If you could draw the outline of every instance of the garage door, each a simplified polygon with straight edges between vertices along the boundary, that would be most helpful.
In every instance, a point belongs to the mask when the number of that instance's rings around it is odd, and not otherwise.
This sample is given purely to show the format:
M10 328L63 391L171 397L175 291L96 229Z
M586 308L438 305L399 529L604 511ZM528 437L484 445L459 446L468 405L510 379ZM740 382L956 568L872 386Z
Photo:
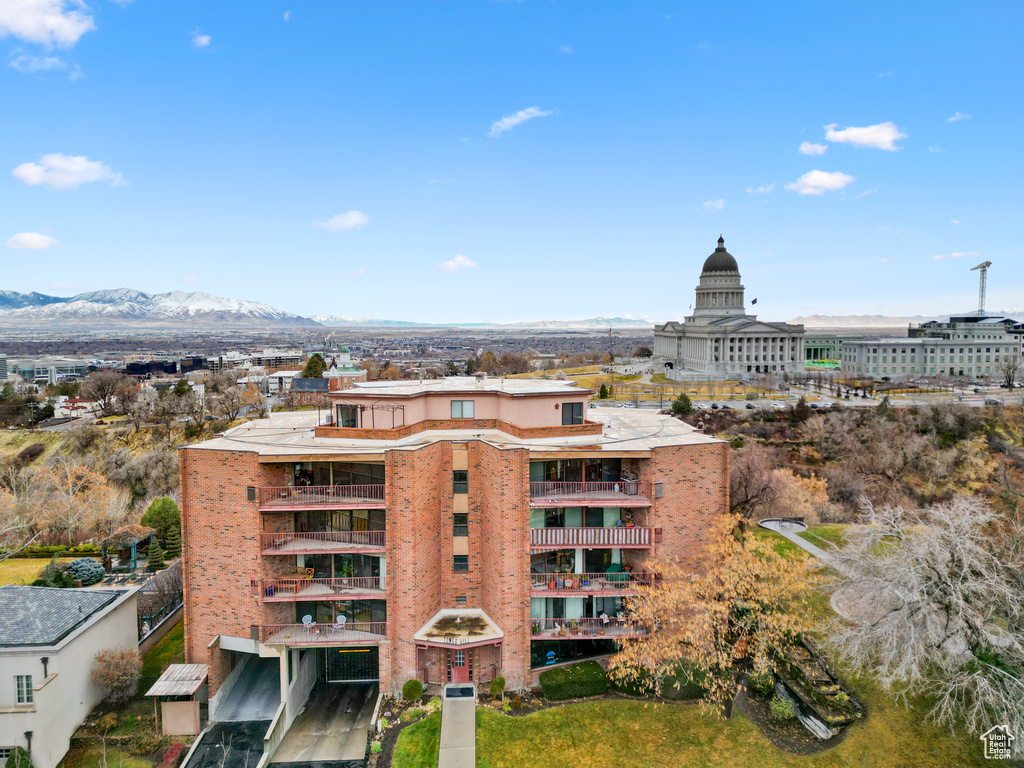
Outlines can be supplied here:
M326 649L326 681L335 683L348 682L375 682L379 680L378 663L378 649L375 645L367 648L351 647Z

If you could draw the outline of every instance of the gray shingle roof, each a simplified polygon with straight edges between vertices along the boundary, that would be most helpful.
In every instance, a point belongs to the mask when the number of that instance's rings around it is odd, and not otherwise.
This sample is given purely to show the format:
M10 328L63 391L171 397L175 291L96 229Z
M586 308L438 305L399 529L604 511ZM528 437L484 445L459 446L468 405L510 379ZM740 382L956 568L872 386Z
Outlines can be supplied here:
M0 590L0 616L4 617L0 624L0 647L44 645L49 645L57 642L86 621L95 613L117 599L120 592L24 586L2 586Z
M325 392L329 391L329 380L322 378L295 378L292 380L291 391L314 392Z

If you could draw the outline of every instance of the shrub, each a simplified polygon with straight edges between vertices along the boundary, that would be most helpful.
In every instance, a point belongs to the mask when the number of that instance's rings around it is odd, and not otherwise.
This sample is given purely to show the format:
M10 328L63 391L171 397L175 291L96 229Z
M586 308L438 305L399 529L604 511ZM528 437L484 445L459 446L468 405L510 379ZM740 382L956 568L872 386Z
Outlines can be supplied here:
M22 466L26 466L43 454L47 447L42 443L34 443L27 446L18 453L16 459L16 463Z
M421 708L413 707L401 713L399 718L402 723L409 722L416 719L424 714L424 710Z
M380 741L375 741L371 742L370 752L373 754L380 754L382 751L382 745Z
M148 756L160 749L162 739L154 734L142 734L131 740L126 747L130 755L137 756Z
M58 588L66 588L73 587L76 577L70 573L64 565L58 562L58 555L55 554L45 569L41 577L32 582L32 586L42 586Z
M166 544L171 530L176 528L180 537L181 521L181 514L178 505L171 499L167 497L162 497L154 500L141 518L141 524L156 529L159 540Z
M422 682L414 678L409 680L403 685L402 692L402 697L407 701L414 701L422 697L423 691L423 686Z
M753 672L748 677L748 681L752 689L763 696L770 696L774 690L774 674L769 670L762 672Z
M171 529L168 534L166 544L166 548L165 552L166 556L172 559L177 559L181 554L181 543L180 532L176 529Z
M660 680L659 693L663 698L675 700L682 700L701 699L706 695L707 691L705 683L706 679L704 674L695 670L686 662L680 662L675 669L669 672Z
M687 394L681 393L677 398L672 401L671 410L672 414L676 416L683 416L692 414L694 410L691 400Z
M495 697L500 696L504 693L506 684L505 678L501 676L497 676L491 681L490 688L490 694Z
M588 661L546 671L540 674L540 683L544 696L551 700L558 700L600 695L607 691L608 681L605 671L596 661Z
M789 701L776 696L771 701L769 706L771 719L779 721L783 721L793 719L796 713L793 704Z
M14 748L8 757L5 764L5 768L32 768L32 764L28 752L23 748L19 746Z
M600 387L599 394L599 399L607 399L609 395L608 388L606 384L602 383Z
M81 580L84 586L89 586L98 583L104 578L105 572L101 563L93 558L78 558L67 565L67 570L72 574L74 578Z
M91 674L92 682L105 690L105 700L119 706L127 704L136 695L142 664L141 656L135 648L101 650L96 656Z
M609 677L609 683L613 689L625 694L635 696L648 696L656 693L656 687L650 671L639 666L630 672Z

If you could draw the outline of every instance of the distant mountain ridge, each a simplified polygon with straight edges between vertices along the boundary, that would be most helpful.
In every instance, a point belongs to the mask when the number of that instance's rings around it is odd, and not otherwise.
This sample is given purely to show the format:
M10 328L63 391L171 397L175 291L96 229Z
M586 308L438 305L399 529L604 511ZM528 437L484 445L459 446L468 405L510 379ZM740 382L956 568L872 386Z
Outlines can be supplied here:
M343 328L366 327L410 327L503 328L588 330L615 328L653 328L654 322L640 319L616 317L610 318L598 317L579 320L541 320L504 323L482 322L428 323L419 322L362 318L351 318L333 315L316 314L310 318L323 326Z
M0 326L28 326L57 322L82 326L117 326L144 325L224 327L253 326L295 327L319 325L311 319L282 311L263 303L218 297L207 293L175 291L161 294L150 294L132 289L123 288L84 293L65 298L35 293L24 294L0 290Z
M903 316L868 315L820 315L816 314L794 318L788 322L803 325L808 328L893 328L934 321L946 321L950 315L925 315ZM1007 310L986 312L989 316L1008 317L1018 320L1024 320L1024 309Z

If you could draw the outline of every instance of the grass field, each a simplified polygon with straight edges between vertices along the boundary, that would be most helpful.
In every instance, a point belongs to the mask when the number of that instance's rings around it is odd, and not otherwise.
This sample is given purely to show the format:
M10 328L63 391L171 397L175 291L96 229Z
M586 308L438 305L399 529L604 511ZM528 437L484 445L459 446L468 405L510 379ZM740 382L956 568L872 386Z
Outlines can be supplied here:
M40 576L42 572L50 561L49 558L11 558L0 563L0 586L9 585L27 585ZM62 558L60 562L70 562L71 558Z
M845 742L826 752L808 756L793 755L777 748L742 714L725 721L704 713L699 706L616 700L605 700L557 707L523 717L508 717L484 708L477 709L477 765L481 768L615 768L622 766L664 766L668 768L703 768L719 766L738 768L774 768L784 766L819 766L826 768L938 766L985 766L979 742L971 737L955 736L922 721L923 709L897 707L888 696L869 686L855 686L870 711L866 720L849 728ZM393 768L428 768L436 765L440 717L438 713L401 732L393 760Z
M184 622L180 621L171 631L146 653L143 659L142 676L159 676L168 665L174 663L184 663Z

